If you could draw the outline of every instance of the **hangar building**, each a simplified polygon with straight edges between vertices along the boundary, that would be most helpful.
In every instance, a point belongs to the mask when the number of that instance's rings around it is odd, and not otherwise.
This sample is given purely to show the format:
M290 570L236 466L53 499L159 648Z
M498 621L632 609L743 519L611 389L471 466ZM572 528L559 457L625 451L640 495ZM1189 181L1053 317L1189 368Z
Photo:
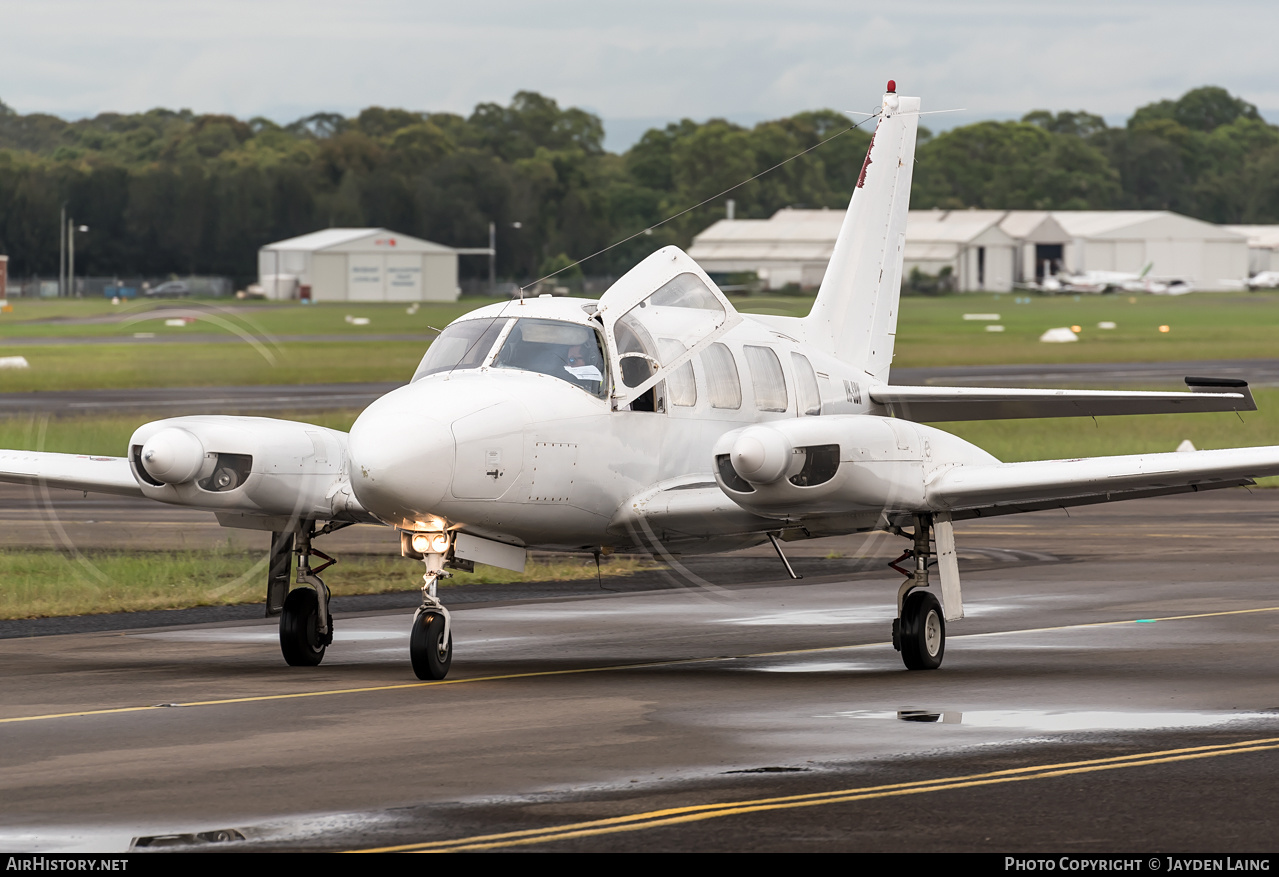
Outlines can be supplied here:
M935 275L948 265L960 291L1010 291L1016 283L1041 279L1045 272L1097 270L1138 273L1150 262L1152 276L1187 280L1202 289L1236 288L1249 272L1247 237L1229 229L1166 211L1071 211L911 210L908 215L904 261L905 276L914 268ZM771 290L793 283L810 289L819 285L843 219L843 211L784 209L765 220L720 220L695 237L689 253L711 273L757 272Z
M1070 270L1080 272L1092 270L1126 272L1139 272L1149 263L1151 277L1183 280L1200 290L1237 289L1239 282L1248 278L1248 237L1223 227L1167 211L1052 211L1052 215L1072 238L1065 250L1065 263Z
M458 282L458 250L379 228L330 228L264 246L259 251L259 281L269 298L297 298L304 287L309 287L311 299L318 301L455 301L460 293Z
M1224 225L1225 229L1244 235L1248 238L1249 256L1249 272L1253 275L1265 271L1279 271L1279 225Z

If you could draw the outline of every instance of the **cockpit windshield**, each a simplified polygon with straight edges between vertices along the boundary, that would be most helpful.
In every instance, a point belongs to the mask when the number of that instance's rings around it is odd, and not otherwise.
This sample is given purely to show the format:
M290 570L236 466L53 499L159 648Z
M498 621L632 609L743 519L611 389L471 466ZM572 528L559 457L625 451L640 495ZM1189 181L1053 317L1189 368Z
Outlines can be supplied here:
M524 318L515 323L493 362L494 367L538 372L559 378L603 399L608 391L604 356L600 336L590 327L564 321Z
M468 320L454 323L445 328L431 345L422 360L411 381L416 381L428 375L459 369L474 369L483 364L506 323L506 317Z

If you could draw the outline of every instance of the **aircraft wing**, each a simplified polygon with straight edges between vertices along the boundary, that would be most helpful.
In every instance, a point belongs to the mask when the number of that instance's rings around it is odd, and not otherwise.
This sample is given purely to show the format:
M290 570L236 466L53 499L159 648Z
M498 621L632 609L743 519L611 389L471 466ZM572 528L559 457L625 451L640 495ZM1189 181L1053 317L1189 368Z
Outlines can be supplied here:
M0 481L104 493L143 497L143 491L131 471L127 458L24 451L0 451Z
M1104 391L1088 390L968 388L880 386L869 392L871 400L883 406L891 416L916 422L937 422L1004 419L1175 413L1190 413L1257 410L1246 381L1187 377L1186 381L1193 392Z
M1133 455L1064 460L958 466L939 473L925 487L930 508L955 512L956 519L1060 507L1251 484L1254 478L1279 474L1279 446Z

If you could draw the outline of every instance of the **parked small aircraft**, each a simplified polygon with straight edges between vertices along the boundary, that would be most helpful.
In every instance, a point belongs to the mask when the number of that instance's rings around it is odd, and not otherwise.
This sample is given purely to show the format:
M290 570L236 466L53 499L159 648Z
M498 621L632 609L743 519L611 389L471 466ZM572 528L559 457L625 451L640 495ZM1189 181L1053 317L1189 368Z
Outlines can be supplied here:
M1147 263L1139 273L1098 270L1075 272L1048 273L1041 281L1022 284L1017 286L1053 293L1102 293L1119 289L1130 292L1142 292L1165 295L1180 295L1193 291L1193 287L1188 281L1178 278L1154 277L1149 275L1154 263Z
M1279 287L1279 271L1261 271L1251 277L1246 282L1246 286L1250 289L1274 288Z
M409 658L420 679L443 679L453 657L450 618L435 589L439 578L478 562L522 570L528 547L598 553L642 549L668 556L724 550L828 535L883 530L908 540L906 580L897 590L893 640L909 669L936 669L943 661L946 625L964 616L952 524L955 520L1248 484L1257 476L1279 474L1279 446L1007 464L924 421L1255 410L1243 381L1187 378L1188 393L889 386L920 99L897 95L891 82L827 271L810 314L804 318L740 315L703 270L675 246L657 251L616 282L598 301L550 296L486 306L451 323L429 347L411 382L370 404L347 433L298 422L248 417L190 415L148 423L134 433L122 458L0 451L0 480L136 496L214 512L222 525L272 531L266 612L280 615L281 650L290 665L318 665L333 637L328 590L318 574L333 561L314 547L315 539L354 522L381 523L400 531L402 553L425 563L422 604L412 623Z

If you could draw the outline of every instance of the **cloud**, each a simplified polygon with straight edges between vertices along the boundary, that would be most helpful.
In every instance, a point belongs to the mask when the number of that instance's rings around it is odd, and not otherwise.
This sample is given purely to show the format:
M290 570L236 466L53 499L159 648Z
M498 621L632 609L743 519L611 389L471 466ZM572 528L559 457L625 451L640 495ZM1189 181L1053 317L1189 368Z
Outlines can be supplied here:
M1033 108L1084 109L1112 117L1203 84L1218 84L1264 108L1279 108L1279 85L1265 38L1279 23L1279 5L1235 0L1207 7L1182 0L1157 4L1126 2L1017 3L865 2L711 0L620 5L564 0L542 2L421 3L408 0L217 2L7 0L1 98L20 111L76 115L166 107L289 120L321 109L349 113L371 104L467 113L480 101L506 102L519 89L539 90L564 104L588 107L606 118L777 117L812 108L858 109L876 104L884 81L891 77L934 108L966 107L970 115L1017 116Z

